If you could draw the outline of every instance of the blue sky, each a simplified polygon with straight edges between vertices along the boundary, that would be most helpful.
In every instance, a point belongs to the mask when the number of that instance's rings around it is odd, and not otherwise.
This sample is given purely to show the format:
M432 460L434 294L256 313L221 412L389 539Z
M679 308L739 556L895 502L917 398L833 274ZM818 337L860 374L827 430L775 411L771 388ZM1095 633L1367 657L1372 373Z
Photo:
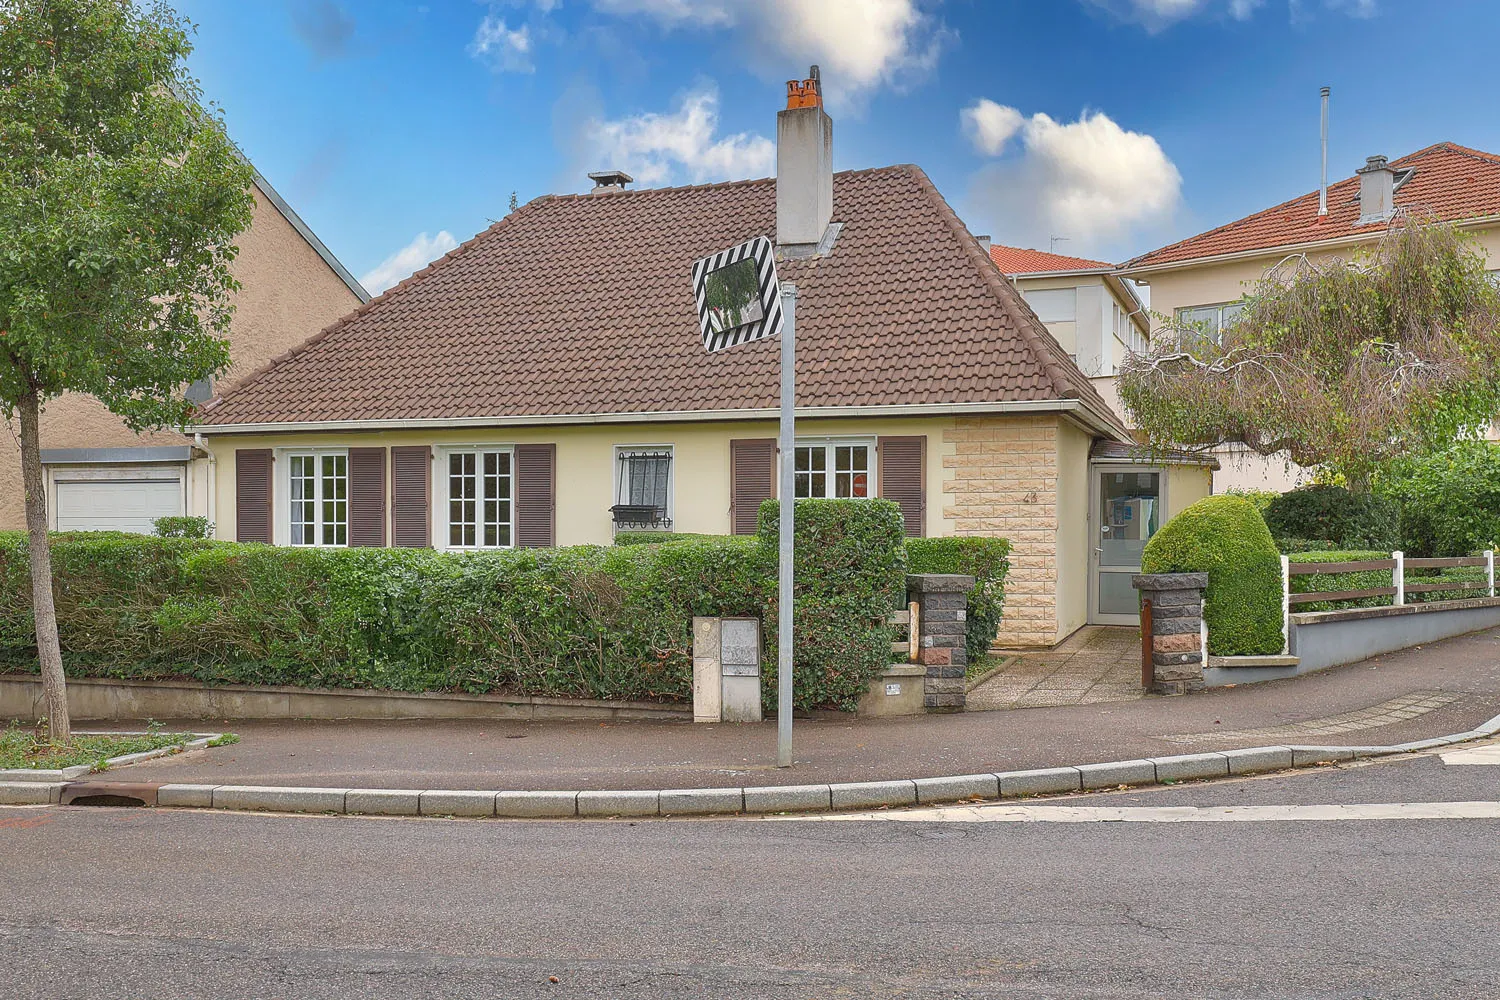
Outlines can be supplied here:
M974 231L1005 242L1063 252L1118 261L1317 187L1319 86L1332 86L1330 178L1346 177L1372 152L1396 156L1443 139L1500 152L1500 116L1494 113L1493 39L1500 28L1500 4L1487 0L744 0L182 0L179 9L199 27L191 67L209 98L224 106L231 136L347 266L378 290L506 214L508 198L587 190L586 171L615 166L633 172L642 187L772 174L775 112L784 106L784 83L819 62L835 123L835 163L838 170L912 161L922 166Z

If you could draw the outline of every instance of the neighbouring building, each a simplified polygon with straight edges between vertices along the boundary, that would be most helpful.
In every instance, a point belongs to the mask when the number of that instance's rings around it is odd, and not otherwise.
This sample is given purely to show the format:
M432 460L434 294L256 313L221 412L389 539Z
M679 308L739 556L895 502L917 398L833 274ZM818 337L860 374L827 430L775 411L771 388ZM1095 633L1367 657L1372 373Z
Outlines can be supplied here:
M40 434L50 528L54 530L118 530L150 534L157 516L212 515L215 463L210 453L187 435L170 430L137 435L92 396L68 394L48 402L42 415ZM229 333L232 366L218 385L199 384L189 388L189 396L206 401L216 391L223 391L369 298L368 294L257 171L252 188L255 202L251 225L236 239L240 251L231 268L242 288L232 296L235 309ZM21 530L26 527L18 438L5 436L0 477L0 530Z
M1117 413L1122 413L1113 385L1127 353L1145 353L1151 326L1146 310L1131 283L1116 274L1116 265L1100 261L996 244L988 249L993 262L1009 278L1044 325Z
M709 355L702 347L690 274L693 260L761 235L775 237L780 278L797 284L798 440L794 456L798 497L886 497L899 504L910 536L997 535L1015 544L1001 639L1015 645L1051 645L1090 620L1134 621L1129 572L1153 526L1209 490L1203 466L1147 464L1118 417L997 268L921 170L911 165L833 173L832 128L815 78L789 84L789 107L778 115L778 178L651 190L629 190L624 173L598 172L593 193L536 199L205 405L196 427L219 470L210 508L220 537L285 545L432 547L448 551L610 542L619 529L639 527L722 534L754 532L758 504L775 493L779 344L769 339Z
M1325 213L1320 213L1320 192L1316 190L1281 204L1135 258L1121 266L1119 273L1151 288L1151 311L1216 334L1233 323L1241 308L1239 301L1269 269L1291 256L1304 253L1315 259L1346 255L1381 238L1394 214L1404 209L1422 216L1456 223L1472 233L1494 268L1500 268L1500 156L1443 141L1392 161L1373 155L1354 175L1327 187ZM1217 492L1233 487L1287 490L1306 478L1306 471L1280 458L1266 458L1239 446L1226 446L1216 452L1222 467L1214 476Z

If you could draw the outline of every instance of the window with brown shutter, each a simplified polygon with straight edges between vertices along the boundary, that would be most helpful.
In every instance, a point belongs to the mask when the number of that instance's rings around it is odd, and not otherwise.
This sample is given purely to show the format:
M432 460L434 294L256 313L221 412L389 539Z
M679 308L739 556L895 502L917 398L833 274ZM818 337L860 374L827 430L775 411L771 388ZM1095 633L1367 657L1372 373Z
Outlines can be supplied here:
M556 499L555 480L556 444L526 444L515 446L515 508L516 530L515 544L519 547L547 547L555 545L555 519Z
M909 537L922 537L925 533L926 496L925 491L925 436L884 436L877 441L879 488L879 496L894 501L900 506L904 522L905 534Z
M763 501L776 495L776 439L742 439L730 441L731 480L730 487L730 510L731 534L752 535L756 533L759 507Z
M392 502L391 533L393 545L397 547L429 547L431 543L430 495L431 491L431 451L429 445L394 447L390 448Z
M273 458L271 449L235 449L236 520L236 541L272 543L272 472Z
M385 483L386 449L378 447L350 448L348 452L348 542L349 546L382 547L386 545L386 500Z

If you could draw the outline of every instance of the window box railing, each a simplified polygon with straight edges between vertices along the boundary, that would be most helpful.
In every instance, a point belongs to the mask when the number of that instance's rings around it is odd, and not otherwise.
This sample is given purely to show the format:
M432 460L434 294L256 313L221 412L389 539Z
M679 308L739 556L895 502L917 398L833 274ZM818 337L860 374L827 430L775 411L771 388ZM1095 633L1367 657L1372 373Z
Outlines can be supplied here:
M648 530L671 531L673 522L663 507L652 505L626 504L616 504L610 508L615 531L630 530Z

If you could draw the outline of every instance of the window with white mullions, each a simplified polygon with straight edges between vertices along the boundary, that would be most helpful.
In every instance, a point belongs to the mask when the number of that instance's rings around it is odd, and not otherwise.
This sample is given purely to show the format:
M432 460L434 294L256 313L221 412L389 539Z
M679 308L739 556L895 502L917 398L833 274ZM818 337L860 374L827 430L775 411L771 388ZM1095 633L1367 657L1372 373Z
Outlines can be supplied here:
M1178 326L1185 330L1195 331L1205 338L1216 343L1221 342L1223 332L1233 326L1245 308L1243 302L1237 302L1181 308L1176 311Z
M616 503L610 508L615 530L672 530L672 452L670 448L631 448L617 448Z
M503 548L512 546L513 524L513 477L511 452L503 450L452 451L448 456L449 548Z
M294 454L288 456L289 543L301 546L346 546L348 533L348 462L346 452Z
M794 489L796 498L866 498L872 496L872 467L873 443L866 441L829 440L799 443L796 448L794 462Z

